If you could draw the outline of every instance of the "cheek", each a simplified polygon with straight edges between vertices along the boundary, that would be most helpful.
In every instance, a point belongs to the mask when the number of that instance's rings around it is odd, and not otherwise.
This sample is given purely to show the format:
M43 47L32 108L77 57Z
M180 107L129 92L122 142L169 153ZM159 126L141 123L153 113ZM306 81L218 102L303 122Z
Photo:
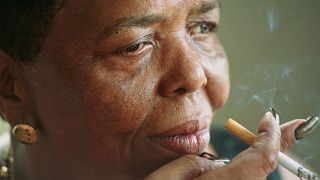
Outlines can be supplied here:
M206 72L208 80L206 88L206 92L209 98L211 104L214 109L217 109L223 106L226 102L229 96L230 88L229 68L228 61L224 53L222 53L217 55L215 59L211 62L209 66L206 66Z
M136 131L140 128L152 106L155 96L154 81L150 80L150 77L137 77L139 76L129 77L123 76L118 72L114 73L109 73L105 75L96 75L88 79L88 80L83 87L80 93L83 98L81 103L86 109L84 115L93 120L88 125L92 128L92 132L98 134L104 130L97 130L97 128L103 127L108 130L108 134L112 134L110 138L116 137L121 138L126 138L125 142L132 137Z
M108 166L107 162L114 161L113 168L120 167L122 162L126 162L127 151L134 136L136 131L140 128L154 101L154 81L149 76L150 72L145 72L146 76L128 77L117 72L114 73L98 71L87 67L75 70L66 75L61 72L49 73L55 76L46 77L37 87L35 92L39 116L42 120L42 125L48 142L52 143L58 155L64 159L82 160L88 164L98 167ZM74 152L75 147L82 150ZM111 155L103 152L114 152ZM35 77L43 77L38 74ZM54 82L48 84L42 82ZM67 158L64 156L71 156Z
M137 128L143 119L148 109L147 103L150 98L148 95L143 96L139 96L140 93L143 94L138 88L130 85L127 86L122 84L120 87L115 87L110 89L105 87L96 87L94 93L85 94L87 95L83 102L83 106L87 106L87 113L85 114L90 114L91 117L100 121L99 124L106 125L107 123L109 127L114 127L115 131L120 131L130 132Z

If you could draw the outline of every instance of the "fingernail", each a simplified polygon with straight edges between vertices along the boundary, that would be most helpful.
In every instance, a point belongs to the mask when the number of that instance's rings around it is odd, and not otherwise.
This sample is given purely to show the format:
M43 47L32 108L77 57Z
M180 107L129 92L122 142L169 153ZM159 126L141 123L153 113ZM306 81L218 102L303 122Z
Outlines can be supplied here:
M224 158L212 155L212 154L205 152L201 153L199 156L207 159L210 160L217 162L222 162L226 164L230 162L231 161L227 158Z
M280 124L279 116L276 111L273 107L269 107L269 112L271 112L271 113L278 124Z
M269 107L268 111L269 109L269 113L270 111L275 119L277 114L274 108L273 107Z
M300 140L312 133L318 126L320 121L319 117L317 116L313 116L315 117L308 117L305 122L297 127L295 131L295 136L296 140Z
M212 159L217 157L215 156L214 155L207 152L204 152L199 155L199 156L207 159Z

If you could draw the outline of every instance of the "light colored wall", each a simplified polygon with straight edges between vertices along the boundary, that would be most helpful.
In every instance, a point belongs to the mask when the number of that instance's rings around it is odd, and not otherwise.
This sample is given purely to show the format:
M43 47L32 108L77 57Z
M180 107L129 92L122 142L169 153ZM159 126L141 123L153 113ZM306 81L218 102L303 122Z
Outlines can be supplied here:
M221 40L224 45L230 60L231 66L232 89L229 101L226 105L217 115L214 125L222 125L228 117L232 117L255 132L262 114L271 106L275 107L279 112L282 123L291 119L298 118L302 118L320 113L320 0L308 0L304 1L298 0L221 0L222 8L222 19L220 28L218 32ZM320 127L315 133L306 139L299 142L291 151L295 153L298 157L308 164L320 174Z

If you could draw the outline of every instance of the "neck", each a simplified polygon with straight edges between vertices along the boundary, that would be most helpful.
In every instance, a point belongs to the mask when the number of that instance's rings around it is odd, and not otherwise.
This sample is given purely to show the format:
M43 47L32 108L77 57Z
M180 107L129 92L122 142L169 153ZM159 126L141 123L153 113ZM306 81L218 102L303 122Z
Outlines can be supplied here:
M61 179L61 177L65 177L66 179L70 179L66 176L70 173L66 173L64 166L59 164L57 158L55 158L54 154L50 148L42 148L45 147L50 147L37 144L27 145L22 144L18 142L13 138L11 138L12 145L13 163L13 169L15 176L15 180L27 180L32 179L32 180L55 179Z
M12 139L13 151L13 157L14 161L13 166L15 176L15 180L44 180L42 179L51 180L61 179L76 180L99 179L108 179L131 180L138 179L131 176L120 173L106 173L105 171L102 173L97 172L97 169L93 169L91 171L90 167L78 167L78 164L75 164L72 162L69 163L71 168L66 167L63 163L59 163L59 158L55 157L54 153L53 148L47 148L50 145L41 145L46 148L41 148L40 149L40 145L25 145L18 142Z

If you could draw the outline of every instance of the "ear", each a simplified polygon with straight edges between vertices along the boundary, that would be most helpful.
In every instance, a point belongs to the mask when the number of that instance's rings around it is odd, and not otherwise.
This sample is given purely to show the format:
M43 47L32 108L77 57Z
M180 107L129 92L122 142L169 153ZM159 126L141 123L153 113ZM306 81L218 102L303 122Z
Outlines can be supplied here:
M28 94L28 89L26 83L25 77L23 75L23 69L20 63L19 63L11 57L5 52L0 48L0 113L4 119L8 121L11 126L12 127L20 123L27 123L34 126L33 115L31 109L30 102L30 98Z

